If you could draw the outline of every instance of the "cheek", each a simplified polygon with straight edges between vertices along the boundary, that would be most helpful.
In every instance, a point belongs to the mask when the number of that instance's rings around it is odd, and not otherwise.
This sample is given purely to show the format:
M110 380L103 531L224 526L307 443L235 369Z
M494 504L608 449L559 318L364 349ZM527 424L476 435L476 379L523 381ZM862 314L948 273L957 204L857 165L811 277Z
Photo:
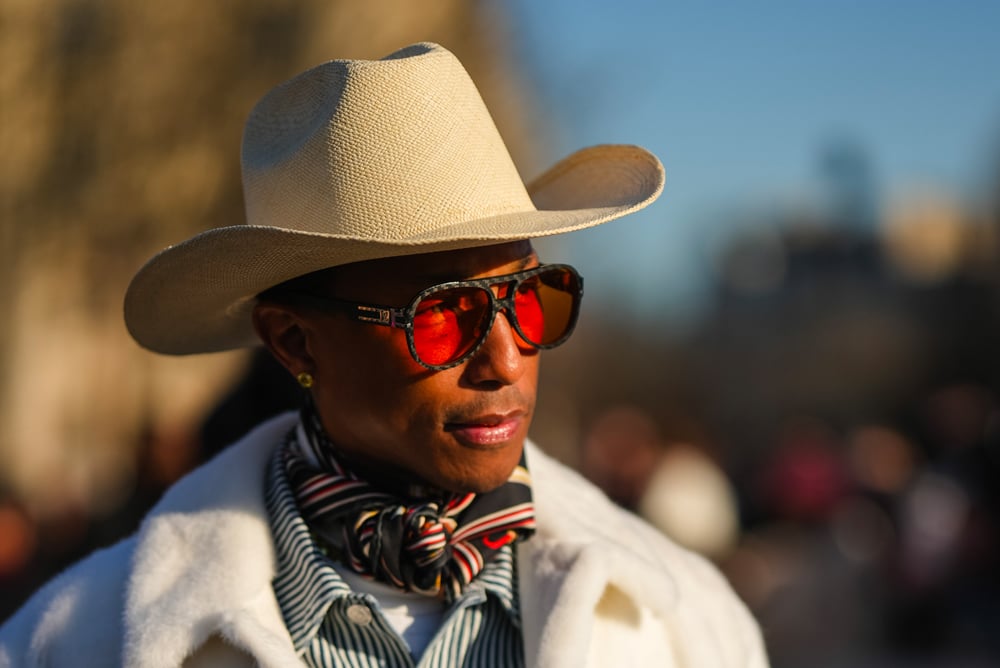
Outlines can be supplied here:
M335 378L341 386L348 382L377 385L376 379L392 377L398 380L420 372L423 368L414 361L409 353L405 335L402 331L385 327L355 323L334 323L325 331L317 332L314 350L314 356L319 372L330 378Z
M402 422L414 408L410 388L427 371L414 361L409 353L405 337L401 331L378 327L355 327L345 326L331 336L315 357L317 368L317 384L315 395L324 418L332 422L349 421L359 429L366 429L376 433L393 427L393 423Z

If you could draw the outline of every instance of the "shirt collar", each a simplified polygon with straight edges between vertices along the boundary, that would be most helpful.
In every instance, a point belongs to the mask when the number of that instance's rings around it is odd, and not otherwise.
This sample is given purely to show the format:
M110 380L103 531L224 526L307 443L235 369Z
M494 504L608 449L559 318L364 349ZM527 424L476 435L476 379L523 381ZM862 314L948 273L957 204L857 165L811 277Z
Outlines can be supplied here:
M266 501L272 527L277 557L277 572L272 584L284 619L296 651L302 652L315 635L330 607L335 601L350 595L352 591L331 565L328 558L313 539L296 506L279 449L272 458L268 472Z
M466 593L459 601L468 596L470 591L480 590L487 595L495 598L516 628L520 628L520 613L517 593L518 577L515 561L515 552L510 545L503 547L485 567L483 571L471 582Z

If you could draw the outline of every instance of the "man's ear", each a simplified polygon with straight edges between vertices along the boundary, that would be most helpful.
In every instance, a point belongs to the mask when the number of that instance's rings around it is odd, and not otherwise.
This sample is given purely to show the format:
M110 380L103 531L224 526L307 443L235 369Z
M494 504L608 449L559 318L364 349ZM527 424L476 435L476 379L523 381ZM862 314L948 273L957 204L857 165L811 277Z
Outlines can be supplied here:
M252 314L253 326L262 342L280 363L294 376L304 371L315 373L315 363L308 350L306 332L300 315L293 309L283 305L270 302L261 302L255 305Z

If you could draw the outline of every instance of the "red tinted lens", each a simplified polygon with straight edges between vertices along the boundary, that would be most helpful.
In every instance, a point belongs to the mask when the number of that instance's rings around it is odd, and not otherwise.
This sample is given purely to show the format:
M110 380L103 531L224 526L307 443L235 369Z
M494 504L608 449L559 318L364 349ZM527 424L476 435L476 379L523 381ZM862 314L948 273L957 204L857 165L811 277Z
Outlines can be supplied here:
M563 269L555 269L537 275L521 283L515 296L515 307L518 323L525 340L536 345L549 345L557 342L566 335L574 320L579 289L578 282L574 274Z
M544 333L545 318L538 290L539 284L537 277L533 277L518 286L514 299L516 318L523 336L528 342L535 344L541 344Z
M454 361L469 351L479 340L483 331L484 322L490 310L490 296L483 288L459 287L436 292L423 298L417 306L413 321L413 339L415 351L420 360L429 365L441 365Z

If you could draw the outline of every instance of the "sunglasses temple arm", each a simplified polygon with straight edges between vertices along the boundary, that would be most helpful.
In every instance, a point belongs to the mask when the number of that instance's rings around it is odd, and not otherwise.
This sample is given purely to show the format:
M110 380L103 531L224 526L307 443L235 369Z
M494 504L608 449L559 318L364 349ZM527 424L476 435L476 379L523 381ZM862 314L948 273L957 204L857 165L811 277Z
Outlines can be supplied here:
M355 319L359 321L387 326L395 328L406 328L409 324L409 320L405 311L400 309L375 305L352 303L352 308L346 309L352 313Z
M408 328L410 321L405 309L396 308L379 305L362 303L325 297L306 293L297 292L289 294L294 300L311 305L322 310L340 312L350 316L357 321L404 329Z

